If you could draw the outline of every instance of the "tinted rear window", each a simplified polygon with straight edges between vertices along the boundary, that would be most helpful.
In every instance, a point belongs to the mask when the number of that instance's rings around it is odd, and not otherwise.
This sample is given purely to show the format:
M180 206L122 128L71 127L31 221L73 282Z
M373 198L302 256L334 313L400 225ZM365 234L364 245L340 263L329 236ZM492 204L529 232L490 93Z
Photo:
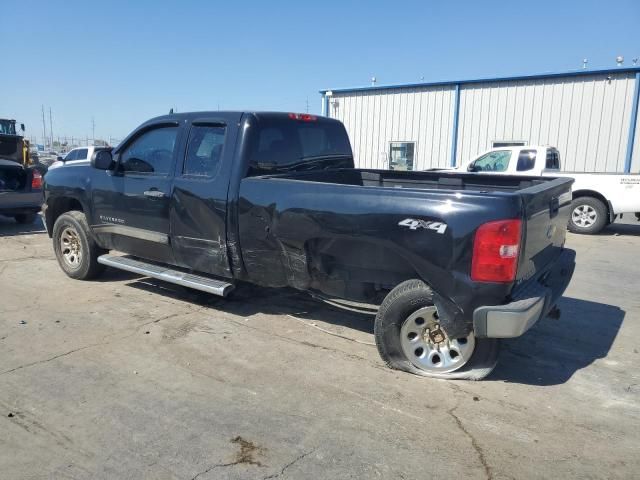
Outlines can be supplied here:
M546 165L545 165L547 169L559 169L560 165L559 164L559 154L557 150L551 150L551 149L547 151L546 161Z
M320 157L345 156L351 157L352 152L346 131L341 123L325 120L321 118L310 121L306 121L282 117L262 117L257 120L257 129L252 141L250 161L253 169L262 170L289 166L295 163Z

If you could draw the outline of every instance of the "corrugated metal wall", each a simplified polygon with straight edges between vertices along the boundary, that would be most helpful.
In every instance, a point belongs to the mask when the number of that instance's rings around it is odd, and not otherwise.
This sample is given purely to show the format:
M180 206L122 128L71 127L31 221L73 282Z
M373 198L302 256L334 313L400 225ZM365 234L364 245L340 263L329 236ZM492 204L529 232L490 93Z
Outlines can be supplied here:
M349 134L357 166L364 168L379 168L384 169L389 167L389 142L411 141L416 143L414 157L414 169L420 170L449 164L453 118L454 86L437 86L435 87L386 90L382 92L358 92L334 95L329 104L330 115L344 122Z
M636 127L635 134L633 151L631 167L631 173L640 173L640 108L637 109L636 116Z
M456 164L467 161L492 146L492 141L519 140L531 144L549 144L559 147L564 170L620 172L624 170L635 78L633 72L613 72L605 74L461 84ZM329 115L344 122L350 136L357 166L365 168L389 168L389 142L415 141L414 169L448 166L450 162L455 94L455 84L446 85L349 92L335 92L329 103ZM640 171L640 122L637 131L631 172Z
M469 160L482 151L491 148L493 140L523 140L530 144L550 144L559 148L564 169L570 171L623 171L625 159L635 78L632 73L609 74L521 81L461 85L460 110L457 162Z

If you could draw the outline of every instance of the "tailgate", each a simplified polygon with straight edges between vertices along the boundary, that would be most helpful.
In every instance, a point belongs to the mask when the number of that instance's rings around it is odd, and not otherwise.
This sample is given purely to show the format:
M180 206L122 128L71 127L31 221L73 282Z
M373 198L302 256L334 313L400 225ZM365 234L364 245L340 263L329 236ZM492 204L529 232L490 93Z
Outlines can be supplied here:
M560 255L565 241L567 224L569 219L572 196L571 189L573 178L555 178L548 181L522 190L518 192L521 196L524 214L523 221L523 246L516 280L523 281L532 277Z

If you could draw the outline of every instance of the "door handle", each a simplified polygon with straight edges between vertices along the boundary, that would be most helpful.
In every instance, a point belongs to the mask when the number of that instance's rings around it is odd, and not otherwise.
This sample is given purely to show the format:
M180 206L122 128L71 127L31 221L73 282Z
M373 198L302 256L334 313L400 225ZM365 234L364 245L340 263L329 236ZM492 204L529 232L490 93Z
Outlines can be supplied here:
M167 197L165 193L156 189L151 189L143 192L146 197L155 198L162 198Z

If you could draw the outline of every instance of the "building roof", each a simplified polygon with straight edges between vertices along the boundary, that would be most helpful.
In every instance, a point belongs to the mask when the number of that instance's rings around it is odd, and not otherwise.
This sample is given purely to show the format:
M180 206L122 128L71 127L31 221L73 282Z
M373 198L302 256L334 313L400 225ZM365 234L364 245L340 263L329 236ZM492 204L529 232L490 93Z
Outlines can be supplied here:
M640 66L634 67L618 67L606 69L588 70L584 69L569 71L501 77L493 77L474 79L414 83L402 84L393 84L346 88L326 89L320 90L320 93L324 95L328 92L339 93L343 93L363 91L376 91L403 88L410 88L451 85L461 85L479 83L508 81L523 80L533 80L551 78L582 76L598 74L625 73L640 73Z

